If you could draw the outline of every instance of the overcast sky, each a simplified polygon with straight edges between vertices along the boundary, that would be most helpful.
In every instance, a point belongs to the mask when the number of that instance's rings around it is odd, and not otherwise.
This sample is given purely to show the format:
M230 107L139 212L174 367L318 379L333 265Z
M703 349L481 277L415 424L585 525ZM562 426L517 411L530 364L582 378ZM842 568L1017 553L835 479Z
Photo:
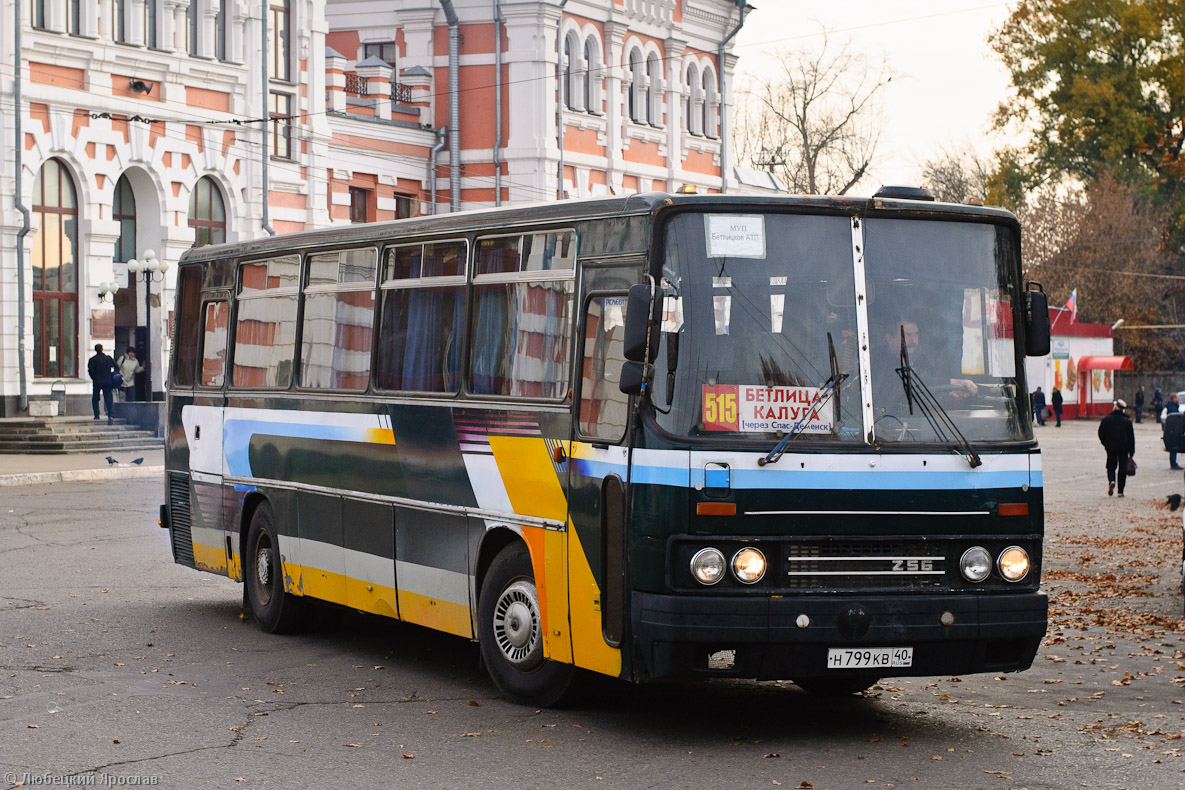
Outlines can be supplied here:
M767 53L776 49L817 51L822 41L821 26L830 31L829 49L850 41L851 50L864 54L874 66L883 61L894 77L879 98L883 129L874 172L855 192L868 195L882 184L917 184L922 164L941 150L973 147L982 155L989 154L997 141L990 133L990 114L1005 95L1010 80L987 43L987 36L1006 20L1011 3L998 0L848 0L827 3L820 0L752 0L757 10L750 13L737 39L738 88L749 75L768 73L770 61Z

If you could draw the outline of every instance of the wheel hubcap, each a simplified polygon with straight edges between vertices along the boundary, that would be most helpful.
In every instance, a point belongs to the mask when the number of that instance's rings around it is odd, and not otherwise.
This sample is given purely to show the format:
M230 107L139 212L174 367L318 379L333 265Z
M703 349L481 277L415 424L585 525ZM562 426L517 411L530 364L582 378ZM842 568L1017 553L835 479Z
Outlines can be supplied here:
M259 603L266 606L270 600L272 592L272 552L269 544L261 540L257 545L255 556L255 568L256 590Z
M494 639L500 651L510 663L521 669L529 668L538 662L541 654L541 631L539 610L536 591L532 582L518 581L506 588L500 596L495 606L493 621Z

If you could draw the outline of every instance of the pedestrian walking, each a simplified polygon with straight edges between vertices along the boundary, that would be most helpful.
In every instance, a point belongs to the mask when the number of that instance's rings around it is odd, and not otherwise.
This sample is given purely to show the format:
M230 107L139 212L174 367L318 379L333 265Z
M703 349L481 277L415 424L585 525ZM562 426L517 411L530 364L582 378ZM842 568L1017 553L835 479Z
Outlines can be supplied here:
M1118 497L1123 497L1128 468L1128 460L1134 457L1135 444L1133 424L1124 412L1127 406L1124 400L1116 400L1113 405L1113 411L1101 421L1098 431L1098 436L1107 453L1106 468L1108 483L1108 496L1115 494L1118 487Z
M1032 395L1032 402L1035 413L1036 420L1038 425L1044 426L1045 422L1044 411L1046 407L1046 397L1039 385L1036 390Z
M1165 448L1169 452L1170 468L1176 470L1181 468L1177 462L1177 453L1185 449L1185 415L1182 411L1178 393L1170 393L1169 401L1159 416L1163 426L1162 438Z
M114 384L114 374L118 372L118 368L114 360L104 352L101 343L94 346L95 354L88 360L88 374L92 381L92 407L95 421L100 419L99 400L101 394L109 424L113 423L112 412L112 395Z
M1141 385L1135 395L1134 405L1135 417L1135 423L1142 423L1142 414L1145 404L1145 387Z
M1063 401L1063 397L1059 388L1055 386L1052 391L1051 396L1051 403L1053 412L1056 418L1056 427L1061 427L1062 423Z
M120 357L117 363L119 371L122 377L122 401L135 401L135 375L144 369L137 360L134 349L129 347L124 355Z
M1164 399L1159 387L1155 387L1152 402L1152 406L1158 424L1162 423L1161 413L1164 406Z

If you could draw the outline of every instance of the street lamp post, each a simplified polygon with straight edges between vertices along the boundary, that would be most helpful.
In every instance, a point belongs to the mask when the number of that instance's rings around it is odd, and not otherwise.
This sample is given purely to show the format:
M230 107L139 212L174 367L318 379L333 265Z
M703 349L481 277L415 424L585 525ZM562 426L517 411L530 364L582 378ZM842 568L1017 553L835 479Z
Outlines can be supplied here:
M167 261L159 260L154 250L148 249L142 253L143 260L131 259L128 263L128 272L137 279L142 273L145 286L145 312L146 329L144 354L145 358L142 363L145 369L145 378L146 384L145 401L153 401L152 374L151 335L152 322L151 315L151 282L163 282L169 265Z

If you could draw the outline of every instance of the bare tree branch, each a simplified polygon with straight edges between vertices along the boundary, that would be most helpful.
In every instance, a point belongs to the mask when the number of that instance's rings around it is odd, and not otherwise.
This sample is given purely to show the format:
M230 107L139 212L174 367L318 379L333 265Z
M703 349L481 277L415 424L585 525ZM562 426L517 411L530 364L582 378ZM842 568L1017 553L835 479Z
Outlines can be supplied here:
M844 195L865 177L873 163L881 128L875 111L877 94L892 80L884 64L872 70L863 56L851 52L847 43L836 52L830 49L826 32L819 52L782 52L774 56L780 67L777 76L759 82L749 90L741 92L737 115L738 159L751 167L771 173L795 193Z

